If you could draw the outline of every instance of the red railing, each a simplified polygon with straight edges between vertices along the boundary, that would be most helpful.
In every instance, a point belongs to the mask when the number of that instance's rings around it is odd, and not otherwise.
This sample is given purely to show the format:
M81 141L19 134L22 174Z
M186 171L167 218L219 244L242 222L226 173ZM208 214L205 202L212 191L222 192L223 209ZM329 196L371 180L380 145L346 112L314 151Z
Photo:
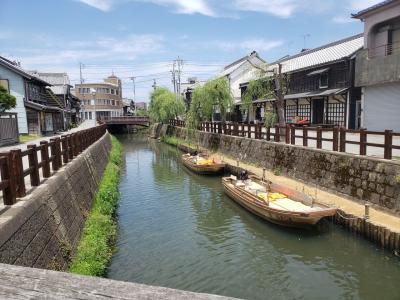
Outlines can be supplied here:
M83 130L70 134L54 138L49 141L41 141L39 145L33 144L29 144L26 150L17 149L2 153L0 153L0 190L3 196L3 201L5 205L12 205L16 202L16 198L23 197L26 195L26 190L25 177L30 176L30 184L32 187L41 185L40 174L41 169L43 179L52 176L51 170L56 171L69 162L105 134L106 130L106 125L101 125L95 127ZM28 168L24 169L23 161L27 156L28 164ZM38 157L38 151L40 154L40 163Z
M306 126L300 127L296 127L292 125L280 126L276 126L272 128L266 128L261 124L228 123L214 122L202 122L198 129L206 132L215 133L259 139L264 139L268 141L283 142L287 144L298 145L309 147L309 141L314 141L316 149L326 149L341 152L346 152L346 145L358 145L358 155L367 155L367 147L383 148L383 158L392 160L393 150L400 150L400 145L393 144L393 137L400 137L400 133L395 133L391 130L379 131L369 131L364 129L358 130L352 130L338 127L328 128L323 128L322 126L312 127ZM181 120L171 120L170 125L181 127L185 127L185 122ZM381 137L382 142L374 142L368 141L368 136ZM349 138L347 133L356 134L357 140ZM332 143L329 147L322 147L325 142Z

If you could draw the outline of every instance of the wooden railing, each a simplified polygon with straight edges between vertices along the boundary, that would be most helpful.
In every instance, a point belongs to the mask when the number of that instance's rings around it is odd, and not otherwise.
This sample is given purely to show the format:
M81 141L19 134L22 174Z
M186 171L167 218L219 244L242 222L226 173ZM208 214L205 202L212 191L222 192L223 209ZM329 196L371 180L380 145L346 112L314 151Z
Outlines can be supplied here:
M0 146L4 146L6 145L18 143L19 140L18 123L17 113L0 113Z
M266 128L261 124L228 123L214 122L202 122L198 129L202 131L258 139L264 139L268 141L283 142L287 144L298 145L309 147L309 141L315 141L315 147L318 149L327 149L327 147L323 147L323 143L327 142L331 143L329 150L342 152L346 152L346 145L354 145L358 146L358 155L367 155L367 147L383 148L383 157L386 159L392 159L393 154L393 150L400 150L400 144L397 145L393 143L393 137L400 137L400 133L396 133L391 130L379 131L369 131L364 129L356 130L345 129L341 127L325 128L321 126L313 127L306 126L300 127L295 127L294 125L278 126L270 128ZM171 120L170 125L181 127L185 127L185 122L181 120ZM367 137L372 135L382 137L382 142L369 142ZM349 139L347 133L356 134L358 140Z
M56 171L66 164L99 139L106 133L106 125L101 125L95 127L83 130L70 134L54 138L49 141L41 141L39 145L33 144L29 144L26 150L17 149L2 153L0 153L0 190L3 196L3 201L5 205L12 205L16 202L16 198L23 197L26 195L25 177L30 175L30 185L33 187L41 185L40 176L41 169L43 179L52 176L52 171ZM24 169L23 162L25 156L28 160L28 168ZM40 163L38 157L38 153L40 153Z

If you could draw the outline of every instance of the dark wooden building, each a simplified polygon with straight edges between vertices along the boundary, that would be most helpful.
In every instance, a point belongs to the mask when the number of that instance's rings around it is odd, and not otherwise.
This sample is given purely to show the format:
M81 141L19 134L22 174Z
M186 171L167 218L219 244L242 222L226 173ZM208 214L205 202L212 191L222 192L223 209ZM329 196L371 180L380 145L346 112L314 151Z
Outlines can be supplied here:
M361 99L361 88L354 88L355 54L362 48L363 40L362 35L357 35L314 49L304 51L271 64L271 71L281 65L283 73L287 74L289 79L288 91L285 97L285 122L290 123L297 123L301 121L307 124L314 125L331 126L336 125L351 128L358 128L360 111L357 105ZM274 99L258 99L253 102L253 107L255 120L262 121L266 112L274 109ZM244 94L247 84L243 83L240 87Z

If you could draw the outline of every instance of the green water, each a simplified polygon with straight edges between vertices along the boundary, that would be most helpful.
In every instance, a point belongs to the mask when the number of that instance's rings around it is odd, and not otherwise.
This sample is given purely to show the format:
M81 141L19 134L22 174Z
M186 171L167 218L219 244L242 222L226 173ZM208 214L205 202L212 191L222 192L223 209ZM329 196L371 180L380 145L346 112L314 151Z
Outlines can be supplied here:
M109 278L200 292L252 299L400 299L400 259L368 242L351 234L328 222L316 231L289 230L268 223L247 212L224 195L219 177L207 177L196 175L185 169L179 161L179 152L174 148L159 142L127 135L118 137L124 145L125 163L122 173L120 188L122 195L118 212L119 232L116 248L108 273Z

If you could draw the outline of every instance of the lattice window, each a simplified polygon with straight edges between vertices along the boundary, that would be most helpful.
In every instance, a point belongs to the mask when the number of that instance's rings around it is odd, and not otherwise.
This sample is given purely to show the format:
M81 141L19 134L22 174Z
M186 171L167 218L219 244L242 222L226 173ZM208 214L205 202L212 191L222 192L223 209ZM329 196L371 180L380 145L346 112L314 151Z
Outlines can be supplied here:
M286 123L290 123L293 120L297 113L297 106L295 105L286 105L285 110L285 119Z
M345 126L345 103L328 103L328 107L327 114L328 112L327 119L327 123L329 124L333 124L341 126Z
M298 107L298 116L302 119L306 119L310 120L311 107L310 104L300 104Z

